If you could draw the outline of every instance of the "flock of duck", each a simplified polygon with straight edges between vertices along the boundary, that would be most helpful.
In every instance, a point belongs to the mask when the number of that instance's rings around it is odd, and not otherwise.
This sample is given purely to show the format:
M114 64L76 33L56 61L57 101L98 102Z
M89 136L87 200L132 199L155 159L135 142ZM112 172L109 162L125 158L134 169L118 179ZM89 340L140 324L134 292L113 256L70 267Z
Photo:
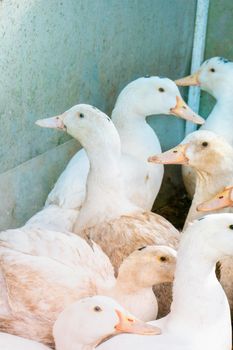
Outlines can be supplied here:
M79 104L60 115L36 121L38 126L63 130L79 141L83 147L71 160L49 195L43 209L32 217L23 227L0 232L0 350L90 350L96 348L100 350L152 349L197 350L230 350L232 342L231 335L231 309L233 313L233 217L231 213L233 205L233 134L232 130L233 114L233 63L220 57L214 57L204 62L197 73L174 82L167 78L153 77L142 77L128 84L118 96L111 118L91 105ZM160 189L164 171L163 164L181 164L185 186L192 202L182 234L163 217L151 212L152 205ZM202 125L200 129L190 134L177 146L172 149L162 153L158 137L146 121L147 115L166 114L180 117ZM197 85L215 97L216 104L206 121L191 110L183 100L177 86ZM219 260L221 264L220 279L216 278L215 267ZM158 311L163 317L157 320ZM172 300L169 296L172 285Z

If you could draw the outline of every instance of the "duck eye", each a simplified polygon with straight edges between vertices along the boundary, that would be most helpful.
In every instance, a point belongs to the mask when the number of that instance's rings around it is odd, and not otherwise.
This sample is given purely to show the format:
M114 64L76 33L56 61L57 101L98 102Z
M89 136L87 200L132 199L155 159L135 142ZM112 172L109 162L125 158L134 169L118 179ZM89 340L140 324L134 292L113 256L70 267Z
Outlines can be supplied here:
M157 90L160 92L165 92L164 88L161 87Z
M208 141L207 143L206 141L202 143L203 148L204 147L207 147L208 145Z
M162 256L158 259L162 262L164 262L168 260L165 256Z
M210 72L215 72L215 70L216 69L212 68L211 67Z
M82 113L80 113L79 116L80 118L84 118L84 114Z
M94 309L95 312L101 312L102 310L100 306L95 306Z
M229 224L229 229L233 230L233 224L231 224L230 226Z

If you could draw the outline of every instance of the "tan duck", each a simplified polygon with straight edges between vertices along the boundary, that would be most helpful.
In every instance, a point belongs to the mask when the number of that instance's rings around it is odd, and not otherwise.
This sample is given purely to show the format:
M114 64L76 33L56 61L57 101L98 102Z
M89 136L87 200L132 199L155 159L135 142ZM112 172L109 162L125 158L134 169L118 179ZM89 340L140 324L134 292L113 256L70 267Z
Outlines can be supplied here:
M99 294L113 297L131 312L147 321L156 318L158 310L157 302L152 289L153 284L172 281L176 262L176 252L171 248L163 246L153 246L143 247L129 255L120 266L118 277L114 278L114 270L108 258L93 241L91 246L84 240L75 234L41 230L29 230L21 229L3 231L0 235L0 282L1 288L0 301L0 330L23 337L30 337L30 339L42 342L48 345L52 345L52 326L58 315L64 307L83 297Z
M186 220L185 227L190 222L204 215L197 210L197 206L203 202L210 199L218 192L223 190L226 185L231 185L233 182L233 147L221 137L210 131L199 130L190 134L184 139L180 145L170 150L159 155L153 156L149 158L150 162L166 164L182 164L185 166L190 166L196 171L197 183L193 200Z
M221 137L212 132L201 130L189 134L180 145L162 154L150 157L151 162L166 164L182 164L185 166L191 166L196 172L196 187L194 196L185 224L185 228L191 222L203 216L203 213L198 210L200 204L208 200L209 200L219 192L224 190L226 185L232 185L233 181L233 147ZM221 262L221 282L226 292L226 293L233 312L233 259L229 258ZM233 208L227 208L225 209L221 209L220 212L232 212ZM214 213L215 211L211 209L210 213Z

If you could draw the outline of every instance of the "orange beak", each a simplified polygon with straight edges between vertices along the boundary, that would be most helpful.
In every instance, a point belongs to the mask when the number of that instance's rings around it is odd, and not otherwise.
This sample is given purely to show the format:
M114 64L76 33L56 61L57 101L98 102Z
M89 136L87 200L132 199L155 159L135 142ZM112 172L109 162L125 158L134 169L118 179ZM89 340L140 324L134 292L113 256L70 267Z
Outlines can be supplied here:
M197 206L197 211L206 212L220 209L233 206L233 187L228 187L222 192L217 194L216 196L209 200L204 202Z
M181 118L192 122L198 124L204 124L205 122L205 120L193 111L185 102L180 96L176 96L176 100L177 102L175 107L170 109L170 114L181 117Z
M161 332L160 328L153 326L135 318L130 315L131 316L129 316L118 310L115 310L119 318L119 322L115 327L116 331L120 333L130 333L144 335L156 335L161 334Z
M199 71L198 71L194 73L193 74L177 80L175 80L176 85L181 86L200 86L199 75Z
M52 128L61 130L65 130L66 128L63 121L63 115L59 115L57 116L56 116L49 118L37 120L35 123L37 125L46 128Z
M189 144L181 144L171 149L158 155L152 156L148 158L148 162L150 162L160 164L188 164L189 159L186 156L186 149L188 145Z

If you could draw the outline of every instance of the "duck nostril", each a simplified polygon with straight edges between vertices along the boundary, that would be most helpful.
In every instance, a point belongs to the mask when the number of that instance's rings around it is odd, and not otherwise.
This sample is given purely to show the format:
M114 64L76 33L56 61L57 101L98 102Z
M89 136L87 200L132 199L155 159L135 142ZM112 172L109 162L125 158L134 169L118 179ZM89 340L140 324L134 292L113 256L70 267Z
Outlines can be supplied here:
M187 109L187 107L186 106L182 106L183 109Z
M219 199L223 199L225 197L223 196L219 196Z
M175 150L174 149L173 153L177 153L179 151Z

